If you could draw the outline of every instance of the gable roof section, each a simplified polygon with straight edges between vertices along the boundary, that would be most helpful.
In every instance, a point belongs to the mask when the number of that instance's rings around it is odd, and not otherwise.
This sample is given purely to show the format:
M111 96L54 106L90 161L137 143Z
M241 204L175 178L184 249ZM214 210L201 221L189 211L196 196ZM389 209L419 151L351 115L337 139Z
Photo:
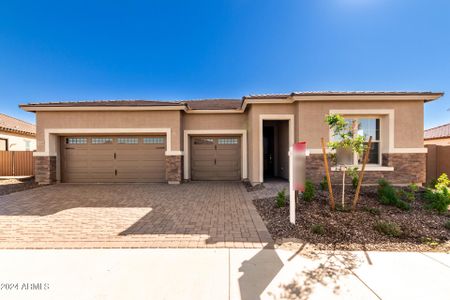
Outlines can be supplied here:
M35 125L26 122L10 116L0 113L0 129L1 131L5 131L28 135L33 135L33 137L36 133L36 129Z
M189 109L194 110L237 110L241 108L241 103L243 102L239 99L208 99L204 100L190 100L184 101L181 103L186 103Z
M440 97L445 94L441 92L435 92L427 91L423 92L411 91L304 91L302 92L293 92L289 94L256 94L242 97L245 99L281 99L296 96L425 96L429 96L433 100Z
M424 138L425 140L434 139L446 138L450 138L450 123L428 129L424 131Z
M21 105L21 107L30 107L34 106L45 107L91 107L104 106L108 107L123 106L182 106L179 102L169 101L145 100L88 100L84 101L78 101L56 102L30 103L31 104Z

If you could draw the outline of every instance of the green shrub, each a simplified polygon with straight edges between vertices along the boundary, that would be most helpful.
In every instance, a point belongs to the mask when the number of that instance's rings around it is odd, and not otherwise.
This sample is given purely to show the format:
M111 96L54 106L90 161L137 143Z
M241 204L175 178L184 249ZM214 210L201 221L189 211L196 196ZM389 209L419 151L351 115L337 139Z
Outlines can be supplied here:
M286 192L284 188L283 190L278 192L277 194L276 201L277 207L279 207L280 208L285 206L286 204Z
M368 207L364 207L363 210L373 215L380 215L381 213L381 211L377 208Z
M441 213L444 213L448 211L448 207L450 204L450 194L447 188L445 188L441 190L434 190L428 189L425 193L424 198L427 202L426 207L429 209L435 210Z
M315 195L315 189L314 185L311 181L307 180L306 179L305 186L305 190L303 193L303 199L308 202L312 201Z
M425 193L424 197L427 203L426 207L429 209L435 210L441 213L444 213L448 211L448 207L450 204L450 181L448 178L447 174L443 173L437 180L434 186L435 189L427 189Z
M378 182L379 184L378 191L378 195L380 203L397 207L403 210L408 210L411 208L409 204L399 198L398 192L396 190L389 182L384 179L380 179Z
M445 228L449 230L450 230L450 220L448 220L444 225Z
M438 179L437 180L437 184L436 182L435 188L438 190L442 190L447 189L447 191L450 187L450 181L446 173L442 173Z
M352 178L352 187L356 189L358 184L359 178L358 167L352 167L354 168L350 168L347 170L347 174Z
M323 235L325 233L325 229L323 225L319 224L314 224L311 226L311 230L314 234Z
M326 190L328 185L327 178L328 177L324 176L322 181L320 183L320 187L322 191L325 191Z
M396 207L401 209L407 211L411 209L411 205L404 201L400 200L395 204Z
M419 188L417 184L413 183L411 183L408 187L408 188L411 192L415 192L414 193L418 191Z
M403 233L399 225L398 225L394 223L384 221L380 221L376 223L374 227L377 231L385 235L395 237L400 237Z
M398 200L397 194L394 188L389 182L384 179L380 179L378 182L379 185L378 190L378 196L381 203L387 205L395 205L395 204Z

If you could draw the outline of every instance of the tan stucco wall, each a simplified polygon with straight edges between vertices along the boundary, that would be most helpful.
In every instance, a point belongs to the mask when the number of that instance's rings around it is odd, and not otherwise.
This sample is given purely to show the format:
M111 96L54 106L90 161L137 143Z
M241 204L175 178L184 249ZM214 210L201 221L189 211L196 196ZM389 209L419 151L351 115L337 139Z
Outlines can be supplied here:
M183 118L184 122L184 130L201 130L240 129L247 129L247 122L245 114L241 113L237 114L232 114L226 113L228 114L184 114Z
M394 137L395 135L394 148L419 148L423 147L423 102L419 101L366 101L324 102L319 102L299 102L298 109L299 135L296 136L298 140L306 141L308 144L308 148L320 148L320 137L324 137L328 141L329 133L328 127L324 122L325 115L331 110L356 109L394 109L395 126ZM387 122L389 118L385 117L382 120L382 136L386 137L388 130Z
M450 145L450 136L449 138L437 139L425 140L424 143L426 145Z
M259 148L259 125L260 115L265 114L293 114L295 118L294 125L295 141L307 141L308 148L318 149L321 147L320 138L323 137L328 141L329 135L329 128L324 122L325 115L332 110L394 110L394 148L423 148L423 101L360 101L356 100L354 101L315 101L295 102L291 104L257 104L248 106L249 142L249 179L253 182L259 182L260 167ZM388 150L389 128L389 119L387 115L381 117L381 132L384 152Z
M45 149L44 140L44 129L83 128L171 128L172 142L172 150L176 151L181 149L181 139L180 124L181 120L180 111L94 111L82 112L74 111L70 112L36 112L37 134L37 150L42 153Z

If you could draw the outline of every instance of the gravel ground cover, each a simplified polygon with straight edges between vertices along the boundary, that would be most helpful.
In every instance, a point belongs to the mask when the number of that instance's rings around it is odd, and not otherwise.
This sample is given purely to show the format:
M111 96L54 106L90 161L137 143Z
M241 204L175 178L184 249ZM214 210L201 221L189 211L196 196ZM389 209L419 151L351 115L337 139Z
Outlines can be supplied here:
M415 193L416 200L411 202L411 209L407 212L396 207L384 205L379 202L376 186L362 188L361 198L356 211L351 213L348 209L355 193L351 188L347 188L345 209L339 208L335 211L330 211L328 204L328 192L317 190L315 197L310 203L299 198L297 202L296 217L296 225L289 223L289 202L285 207L277 208L275 198L255 199L253 201L258 211L262 217L270 233L277 244L292 242L313 246L317 249L326 250L370 250L393 251L439 251L450 252L450 229L444 225L450 221L450 213L441 214L426 209L423 197L423 190ZM335 197L336 203L340 203L341 195L337 191ZM389 234L383 233L386 228Z

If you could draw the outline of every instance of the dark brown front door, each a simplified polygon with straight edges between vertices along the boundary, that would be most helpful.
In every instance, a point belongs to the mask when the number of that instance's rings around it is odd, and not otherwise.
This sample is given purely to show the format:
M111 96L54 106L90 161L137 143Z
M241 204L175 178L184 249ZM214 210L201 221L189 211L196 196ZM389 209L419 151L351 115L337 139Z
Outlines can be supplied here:
M63 182L81 183L124 182L165 182L165 153L166 146L165 136L74 136L62 138L61 145L63 155L61 160L62 168L62 178Z
M263 128L263 152L264 162L263 160L264 166L264 177L267 178L274 177L274 161L275 157L274 144L274 127L270 126L267 126Z
M240 137L232 136L206 137L198 136L191 138L191 176L192 180L241 180L241 141Z

